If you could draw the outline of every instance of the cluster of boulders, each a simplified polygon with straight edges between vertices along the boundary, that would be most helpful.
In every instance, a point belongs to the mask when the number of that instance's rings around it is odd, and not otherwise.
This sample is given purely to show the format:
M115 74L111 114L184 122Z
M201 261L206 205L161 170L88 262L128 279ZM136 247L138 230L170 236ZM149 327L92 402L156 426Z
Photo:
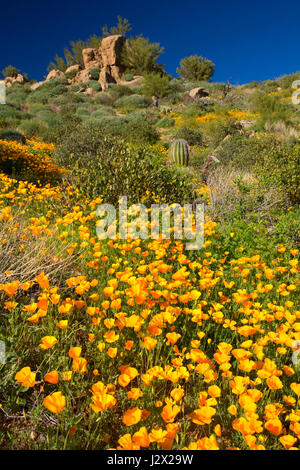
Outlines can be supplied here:
M90 80L90 73L91 69L98 67L100 71L99 76L99 83L101 84L102 90L106 90L109 83L122 83L121 76L123 72L121 61L122 50L126 40L122 35L112 35L105 38L101 41L101 45L99 49L95 48L91 48L83 49L82 54L84 67L82 68L79 64L68 67L65 73L55 69L51 70L46 79L46 81L66 77L71 72L76 74L73 80L73 83L83 83Z
M17 76L14 76L6 77L4 81L5 81L5 85L6 87L10 87L15 83L23 83L25 80L23 75L19 73Z

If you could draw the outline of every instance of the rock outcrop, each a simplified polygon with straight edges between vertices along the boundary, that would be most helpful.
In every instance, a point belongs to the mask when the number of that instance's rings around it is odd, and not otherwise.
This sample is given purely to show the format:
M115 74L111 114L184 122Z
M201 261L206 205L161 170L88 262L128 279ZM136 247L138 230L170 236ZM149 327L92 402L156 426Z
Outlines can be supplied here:
M102 90L106 90L108 87L108 83L121 83L121 75L123 71L121 63L121 56L123 47L126 40L123 36L119 35L113 35L107 37L103 39L101 43L100 52L102 60L102 66L100 71L99 82L101 84Z
M97 67L101 67L102 63L101 54L99 50L95 48L87 48L82 50L83 61L84 63L84 68L87 69Z
M198 87L191 90L190 89L189 95L191 98L195 100L200 98L207 97L208 95L208 94L203 87Z
M70 66L66 69L65 74L72 73L76 73L74 72L78 73L81 69L81 66L79 64L75 64Z
M22 74L18 74L17 76L10 77L6 77L5 80L6 87L10 87L15 83L24 83L24 78Z
M90 76L89 71L93 68L98 67L100 68L99 81L103 90L107 89L109 83L121 83L121 76L123 72L121 61L121 56L123 47L126 40L122 35L112 35L103 39L99 49L93 48L89 48L83 49L82 54L84 66L84 69L79 71L76 75L74 82L77 83L82 83L90 80Z
M54 69L50 71L46 78L46 81L52 80L54 79L65 78L65 76L64 72L61 71L56 69Z

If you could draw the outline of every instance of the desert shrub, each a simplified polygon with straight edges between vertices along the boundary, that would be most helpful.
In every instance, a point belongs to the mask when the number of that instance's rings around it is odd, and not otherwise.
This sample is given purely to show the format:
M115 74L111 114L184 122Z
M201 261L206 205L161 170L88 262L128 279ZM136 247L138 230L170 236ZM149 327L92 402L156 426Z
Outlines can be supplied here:
M151 98L147 98L147 97L135 94L134 95L128 96L124 96L115 101L114 105L117 107L124 108L129 108L133 109L138 108L143 108L148 106L151 102Z
M88 86L88 88L92 88L95 91L101 91L102 89L101 85L97 81L89 80L91 81L87 82Z
M182 114L184 118L191 118L198 117L204 115L207 111L206 107L201 103L193 103L193 104L186 106L183 110Z
M214 64L209 60L200 56L196 55L184 58L180 61L180 68L177 68L177 72L180 76L182 78L186 80L195 81L206 80L210 80L214 72Z
M89 70L89 73L91 80L96 80L96 82L99 78L100 72L100 67L94 67Z
M86 101L86 97L84 95L73 93L69 93L68 95L71 102L75 104L80 103L82 103Z
M157 127L162 128L170 128L174 126L175 124L175 120L169 116L165 116L156 123Z
M180 202L189 198L190 194L188 182L182 179L176 170L167 167L164 158L152 154L148 149L144 148L137 151L131 149L122 140L102 135L102 130L91 127L84 130L80 127L73 127L73 131L67 136L57 150L56 157L59 163L70 169L71 174L70 178L80 190L92 197L98 197L105 194L105 201L117 204L119 196L126 195L130 203L143 201L149 203L157 198L160 201L169 201ZM145 201L145 195L149 193L149 199Z
M68 92L68 88L64 85L62 84L58 84L58 85L52 88L50 92L49 90L49 94L51 97L55 97L63 94Z
M27 99L27 103L40 103L45 104L49 101L48 100L50 97L49 91L46 89L41 89L41 86L40 88L34 91L29 95Z
M280 191L287 195L292 204L299 204L300 200L299 187L300 189L300 176L299 172L300 164L300 144L298 143L292 146L286 143L280 142L273 138L269 143L268 147L264 148L260 155L260 159L256 165L256 172L261 180L275 187Z
M122 85L118 84L110 89L110 94L113 98L118 99L124 96L128 96L133 94L135 93L132 89L125 85Z
M74 84L69 87L69 91L74 92L74 93L78 92L81 87L81 84Z
M134 75L130 73L126 73L128 74L124 74L122 78L122 79L126 81L130 81L134 80Z
M0 130L0 140L6 140L19 142L23 144L24 144L26 143L26 139L23 134L14 130L4 129L6 130Z
M219 145L227 135L233 135L238 133L238 129L234 118L224 117L221 119L215 119L201 124L201 128L203 132L204 142L213 147L215 147Z
M10 88L9 88L6 93L6 104L11 105L19 109L24 102L25 104L28 95L28 91L20 89L14 90Z
M91 110L90 110L89 106L81 105L83 106L78 106L76 110L76 115L81 117L88 116L91 114Z
M20 123L18 127L20 131L22 131L26 137L30 138L33 137L40 136L44 133L43 132L47 130L47 125L39 120L35 119L28 119L30 120L25 120Z
M66 78L70 80L73 80L77 74L78 73L76 69L70 71L66 73L65 74Z
M170 85L170 81L169 76L156 73L148 73L144 75L145 80L142 88L143 92L146 96L155 96L159 98L162 98L169 95L173 91Z
M15 67L11 65L7 65L1 72L2 74L5 78L10 77L17 77L20 72L20 70Z
M116 114L114 109L104 106L100 106L102 107L99 107L93 111L92 110L91 116L94 117L112 116L113 116Z
M0 118L4 119L8 118L13 119L21 119L22 116L20 111L19 111L14 107L10 105L6 104L0 104Z
M149 72L162 72L162 66L157 63L157 59L163 52L163 48L161 48L159 43L150 43L148 39L145 38L140 35L134 38L130 38L127 40L122 52L122 62L128 72L131 72L135 74L143 74Z
M281 103L278 96L270 96L266 94L260 92L254 94L251 101L252 109L256 112L260 114L260 116L257 122L257 128L264 128L266 122L272 123L282 121L288 124L290 122L293 111L293 107L291 104Z
M99 92L94 98L95 103L97 103L103 105L108 105L106 106L112 105L113 101L113 100L112 96L108 93L104 92Z
M199 130L190 128L185 126L182 126L178 128L174 134L174 138L178 138L186 140L190 146L198 145L202 145L203 141L203 136L201 132Z
M48 109L46 109L37 113L35 116L38 120L42 121L48 124L48 126L55 126L60 124L61 122L61 117L56 113L55 113Z
M125 125L124 123L122 135L127 141L137 145L146 144L153 144L157 142L159 138L159 134L153 125L147 119L138 117L129 120Z
M72 95L68 93L65 93L54 97L51 97L51 100L49 100L49 103L53 104L55 106L61 106L66 105L71 102L72 102Z
M300 80L300 71L293 74L287 75L285 75L279 78L277 81L280 87L284 88L282 89L287 89L291 88L293 82L297 80Z

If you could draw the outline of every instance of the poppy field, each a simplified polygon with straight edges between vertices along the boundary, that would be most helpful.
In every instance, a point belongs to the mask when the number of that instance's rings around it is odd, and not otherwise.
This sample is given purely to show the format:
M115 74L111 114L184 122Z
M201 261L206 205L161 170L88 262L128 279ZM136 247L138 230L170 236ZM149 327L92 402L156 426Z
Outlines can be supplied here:
M270 241L259 251L241 241L238 231L223 233L219 221L206 216L204 244L200 250L186 251L183 240L165 239L116 239L99 240L96 234L96 208L105 198L105 194L94 198L84 197L78 187L57 178L65 171L50 159L54 146L32 139L25 150L23 145L0 140L0 149L16 161L21 157L26 173L38 172L37 183L2 173L0 179L0 338L5 345L6 357L0 367L0 447L28 449L213 450L291 450L299 448L300 436L300 359L298 355L300 342L299 279L298 250L296 246ZM203 183L199 191L209 206L211 190Z

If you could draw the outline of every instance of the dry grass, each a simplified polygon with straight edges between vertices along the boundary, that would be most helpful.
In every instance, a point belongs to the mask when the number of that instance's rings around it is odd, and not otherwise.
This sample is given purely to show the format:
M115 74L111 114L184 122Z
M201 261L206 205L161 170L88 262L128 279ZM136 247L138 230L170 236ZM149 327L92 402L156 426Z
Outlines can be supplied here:
M220 220L228 219L232 215L239 209L252 210L260 213L262 217L266 217L270 212L271 209L280 204L282 197L275 188L262 188L259 184L257 180L251 172L244 170L238 170L231 167L217 167L208 177L207 184L210 189L210 209L213 215L217 215Z

